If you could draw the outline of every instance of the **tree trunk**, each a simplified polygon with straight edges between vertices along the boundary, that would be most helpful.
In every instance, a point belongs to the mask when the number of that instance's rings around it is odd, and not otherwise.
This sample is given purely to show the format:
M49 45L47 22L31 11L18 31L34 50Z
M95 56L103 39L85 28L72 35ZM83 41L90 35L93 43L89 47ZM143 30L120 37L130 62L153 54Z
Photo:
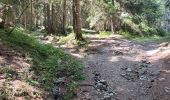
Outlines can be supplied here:
M43 8L43 13L44 13L44 23L43 24L46 30L48 29L48 24L47 23L49 23L47 22L47 10L46 10L47 8L46 4L43 5L44 8ZM35 20L36 20L36 17L35 17ZM35 15L35 16L37 16Z
M51 5L49 4L47 4L47 33L50 34L52 33L52 29L51 20Z
M25 12L24 19L24 28L27 29L27 12Z
M116 27L115 23L116 24L115 20L116 18L115 19L115 14L113 14L111 20L111 30L113 34L114 32ZM115 6L114 4L114 0L112 0L112 5Z
M33 0L30 0L31 5L30 3L31 8L30 6L31 15L31 19L30 17L31 23L30 24L31 28L30 26L31 30L32 30L34 24L33 19Z
M81 24L80 11L80 0L73 0L72 11L73 9L73 29L76 36L76 39L82 41L84 40L81 33Z
M47 14L46 12L47 16L47 32L48 34L52 34L55 33L56 30L54 29L56 28L55 21L55 6L52 4L47 4Z
M56 29L55 16L55 7L52 3L52 5L51 18L51 26L52 30L51 28L52 33L56 33Z
M62 30L63 34L66 34L66 19L67 15L66 10L66 4L67 4L66 0L64 0L63 3L63 25L62 27L63 29L62 28L63 32Z
M6 19L7 16L6 15L7 10L6 9L6 5L2 8L4 8L2 11L2 21L0 23L0 28L4 28L5 27Z

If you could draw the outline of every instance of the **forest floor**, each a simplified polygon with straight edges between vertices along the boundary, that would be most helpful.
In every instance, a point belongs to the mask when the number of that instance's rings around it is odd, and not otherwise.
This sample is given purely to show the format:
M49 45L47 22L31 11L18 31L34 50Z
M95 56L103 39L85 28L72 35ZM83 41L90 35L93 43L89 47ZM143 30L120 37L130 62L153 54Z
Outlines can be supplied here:
M75 46L69 45L65 45L65 50L71 54L83 60L86 66L84 71L86 75L86 80L80 83L80 87L77 91L77 95L74 100L169 100L170 96L170 44L167 42L143 42L141 43L126 39L119 36L114 35L109 37L103 38L97 35L90 35L86 37L90 42L87 50L83 50Z
M22 54L15 51L11 48L7 47L4 43L0 42L0 100L14 100L13 98L15 97L15 100L21 100L25 100L26 98L30 100L39 100L40 98L41 90L31 85L26 82L27 79L33 76L33 73L29 73L29 69L30 69L32 63L30 63L31 58L25 57Z
M170 96L170 44L168 41L160 42L151 41L149 42L138 42L124 38L118 35L112 35L108 37L102 37L99 35L86 35L87 40L90 41L88 45L84 47L80 47L73 44L73 45L69 42L65 44L60 46L64 48L65 51L71 54L84 61L85 65L85 69L84 72L86 76L86 80L80 82L80 87L77 89L75 97L73 100L169 100ZM0 87L4 87L3 89L9 93L9 89L14 90L15 94L11 94L12 96L19 95L16 100L25 100L21 96L29 95L26 97L39 100L42 91L30 85L25 83L26 78L31 77L21 73L27 72L31 65L30 58L21 56L23 54L18 53L7 47L2 43L0 45L0 83ZM5 77L9 78L9 80L5 82ZM8 96L5 92L0 94ZM3 66L10 66L10 68L2 67ZM59 46L54 43L54 46L58 47ZM23 79L20 81L19 79Z

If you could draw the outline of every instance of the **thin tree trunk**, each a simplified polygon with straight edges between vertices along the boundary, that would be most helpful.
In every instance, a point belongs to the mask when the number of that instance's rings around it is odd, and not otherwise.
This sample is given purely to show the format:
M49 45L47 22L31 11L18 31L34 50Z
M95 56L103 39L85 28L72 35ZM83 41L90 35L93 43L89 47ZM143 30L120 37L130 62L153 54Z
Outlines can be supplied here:
M111 20L111 30L113 34L115 30L115 23L116 25L115 20L115 15L113 13ZM115 6L114 4L114 0L112 0L112 5Z
M52 30L51 25L51 5L49 4L47 4L47 33L50 34L51 34L51 28Z
M63 30L63 34L66 34L66 19L67 15L66 10L66 4L67 4L66 0L64 0L63 3L63 28L62 26Z
M81 33L81 24L80 11L80 0L73 0L72 11L73 9L73 26L74 32L76 36L76 39L81 41L84 40Z
M111 32L114 33L114 24L113 20L114 20L112 16L111 23Z
M45 17L44 21L44 25L46 30L48 29L48 22L47 13L47 9L46 11L47 7L47 4L44 4L44 10L43 8L44 12L44 19ZM36 20L36 19L35 18L35 20Z
M30 17L31 23L30 24L32 25L30 25L32 30L33 27L32 26L34 26L33 19L33 0L30 0L30 4L31 8L30 6L31 10L30 8L31 12L31 17L30 15L31 19Z
M26 30L27 28L27 13L25 11L24 22L24 26Z
M2 21L0 21L0 28L4 28L5 27L6 17L6 4L0 11L1 12L2 10Z
M52 33L56 33L56 29L55 18L55 7L52 3L52 5L51 18L51 26L52 30L51 28Z

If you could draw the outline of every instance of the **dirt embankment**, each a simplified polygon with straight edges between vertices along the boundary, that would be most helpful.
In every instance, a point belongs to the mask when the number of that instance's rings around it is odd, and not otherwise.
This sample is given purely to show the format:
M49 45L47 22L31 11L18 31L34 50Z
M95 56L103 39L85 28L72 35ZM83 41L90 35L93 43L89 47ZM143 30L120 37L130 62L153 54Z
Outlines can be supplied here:
M31 58L30 58L27 56L17 52L12 49L12 47L10 48L8 47L4 44L0 42L0 99L3 100L28 100L26 99L33 100L42 100L42 91L39 89L29 84L28 82L33 75L33 72L30 72L31 62Z

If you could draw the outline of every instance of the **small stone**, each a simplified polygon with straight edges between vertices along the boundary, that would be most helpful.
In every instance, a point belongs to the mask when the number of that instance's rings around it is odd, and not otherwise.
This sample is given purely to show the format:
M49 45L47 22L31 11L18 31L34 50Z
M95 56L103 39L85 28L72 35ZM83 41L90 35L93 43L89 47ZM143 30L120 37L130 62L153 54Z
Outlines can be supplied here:
M115 50L114 53L116 55L123 55L124 53L120 51Z
M143 68L138 71L139 75L143 75L147 74L147 69L145 68Z
M121 70L127 70L127 67L122 67Z
M152 83L156 81L153 79L150 80L151 84Z
M100 76L100 74L99 73L95 73L95 76Z
M165 81L167 79L163 78L160 78L157 80L161 81Z
M144 63L143 63L139 66L142 67L148 67L148 64Z
M100 89L97 89L97 91L100 91Z
M56 86L52 89L53 96L54 95L60 95L60 88Z
M99 82L101 77L100 73L98 73L94 72L94 81L98 82L98 80Z
M113 96L115 94L111 92L111 93L108 94L111 96Z
M99 88L99 91L106 91L107 90L107 86L102 84L103 83L96 83L95 88L96 86L97 91Z
M143 75L141 77L140 75L140 80L147 80L147 77Z
M145 59L144 59L140 62L145 63L148 61Z
M107 86L108 85L106 81L107 80L101 80L98 82L102 83L102 84Z
M119 75L123 77L127 75L125 73L121 73L123 74L121 74Z
M146 62L146 64L151 64L151 62Z
M67 79L64 77L56 79L54 81L55 84L65 84L67 82L65 80Z
M111 95L110 94L106 92L105 94L104 92L103 100L111 100Z
M151 76L159 76L160 75L160 71L153 71L155 72L151 72L150 75Z
M168 87L164 87L164 89L166 93L170 93L170 88Z
M133 70L131 68L127 68L127 70L125 71L131 72Z

